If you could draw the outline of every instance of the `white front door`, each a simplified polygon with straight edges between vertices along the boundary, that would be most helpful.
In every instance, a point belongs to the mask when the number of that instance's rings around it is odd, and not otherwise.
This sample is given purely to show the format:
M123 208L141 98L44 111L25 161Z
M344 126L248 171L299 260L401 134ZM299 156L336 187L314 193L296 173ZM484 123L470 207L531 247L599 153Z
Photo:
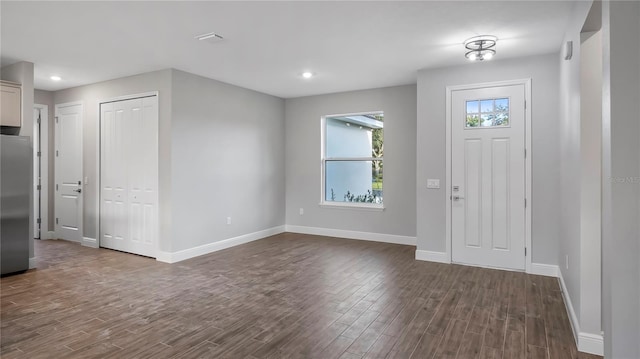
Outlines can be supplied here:
M147 97L101 104L100 135L100 188L100 246L123 251L152 257L156 255L157 232L158 174L158 110L157 96Z
M78 103L56 105L55 138L55 176L56 180L55 213L56 218L55 223L56 236L61 239L76 241L81 241L82 237L82 126L83 105Z
M525 85L514 85L452 91L451 96L451 180L451 207L452 261L459 263L521 270L525 270Z

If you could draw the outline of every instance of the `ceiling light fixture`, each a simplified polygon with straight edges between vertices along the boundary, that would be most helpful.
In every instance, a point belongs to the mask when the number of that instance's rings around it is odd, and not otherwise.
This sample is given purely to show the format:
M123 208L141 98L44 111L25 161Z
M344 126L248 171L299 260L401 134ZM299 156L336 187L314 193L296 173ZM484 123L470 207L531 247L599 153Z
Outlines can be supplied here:
M54 81L60 81L61 79L61 77L56 75L52 75L54 76L50 76L50 79Z
M308 72L302 72L302 77L306 79L309 79L315 75L311 72L306 71Z
M495 47L498 39L494 36L488 35L483 35L470 38L464 42L464 47L468 50L465 55L466 58L472 61L477 61L490 60L496 53Z
M209 32L211 33L207 33L199 35L196 36L195 39L203 41L204 40L211 39L218 40L222 40L223 38L222 36L213 32Z

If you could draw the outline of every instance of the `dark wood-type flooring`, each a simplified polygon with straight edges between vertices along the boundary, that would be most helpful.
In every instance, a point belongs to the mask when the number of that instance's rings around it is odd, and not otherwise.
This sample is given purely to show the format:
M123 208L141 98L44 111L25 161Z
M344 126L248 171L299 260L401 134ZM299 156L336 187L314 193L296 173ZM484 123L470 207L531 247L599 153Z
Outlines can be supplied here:
M577 352L557 279L514 272L414 261L415 247L285 233L276 236L171 265L147 258L104 249L96 250L65 241L36 241L37 269L1 279L1 355L5 358L357 358L598 358Z

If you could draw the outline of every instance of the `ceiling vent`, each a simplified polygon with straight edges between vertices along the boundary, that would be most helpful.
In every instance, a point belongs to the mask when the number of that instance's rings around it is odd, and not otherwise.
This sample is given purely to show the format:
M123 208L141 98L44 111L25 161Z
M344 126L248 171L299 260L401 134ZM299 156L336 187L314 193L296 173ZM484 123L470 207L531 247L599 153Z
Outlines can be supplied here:
M209 32L211 33L207 33L195 36L195 39L202 41L213 42L218 42L223 40L223 36L220 35L213 32Z

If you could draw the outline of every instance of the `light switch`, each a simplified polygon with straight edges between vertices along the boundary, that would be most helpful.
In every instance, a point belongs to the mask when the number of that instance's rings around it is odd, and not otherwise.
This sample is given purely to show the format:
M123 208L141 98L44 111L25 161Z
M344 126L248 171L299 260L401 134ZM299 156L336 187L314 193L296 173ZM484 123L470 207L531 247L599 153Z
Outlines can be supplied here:
M438 179L427 179L427 188L432 189L439 189L440 187L440 180Z

